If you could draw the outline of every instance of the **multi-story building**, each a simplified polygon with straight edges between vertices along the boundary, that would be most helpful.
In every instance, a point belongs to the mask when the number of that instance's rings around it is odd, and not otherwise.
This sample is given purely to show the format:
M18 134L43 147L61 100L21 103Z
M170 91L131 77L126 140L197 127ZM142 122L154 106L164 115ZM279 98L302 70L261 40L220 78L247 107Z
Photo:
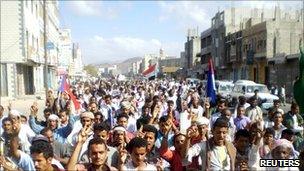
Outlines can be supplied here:
M212 58L211 52L212 42L211 28L208 29L201 33L201 49L200 53L201 63L200 68L201 74L200 78L205 79L207 78L208 66L208 62L209 58Z
M189 76L193 77L193 75L196 75L196 71L194 67L200 63L200 59L197 57L200 52L201 48L201 41L199 36L198 35L198 30L192 29L190 29L188 30L187 41L184 46L185 48L185 62L185 68L183 68L187 71L187 75L189 78Z
M69 72L70 77L71 75L72 80L78 80L83 79L84 75L83 70L84 65L83 64L82 55L81 50L78 43L73 43L73 53L72 62L70 63Z
M247 58L247 64L249 64L249 78L257 82L269 84L269 75L268 60L274 60L283 56L299 53L299 45L301 41L303 32L303 20L300 18L291 18L288 14L282 17L281 13L277 7L275 13L275 18L263 22L255 25L251 25L250 20L245 24L247 25L245 30L243 30L243 58Z
M140 67L142 60L138 60L138 61L133 62L131 65L129 73L131 73L131 75L138 75L140 70Z
M159 66L159 70L161 74L165 74L169 76L173 77L177 70L179 70L181 66L181 58L171 57L166 57L168 58L159 60L158 64Z
M58 61L58 68L59 68L65 71L64 73L59 73L59 75L61 74L65 74L69 72L69 68L71 61L72 63L73 53L73 44L71 34L71 30L69 29L60 29L60 51L59 55L60 57Z
M47 88L55 88L57 86L55 76L56 73L54 69L56 66L58 55L58 29L59 25L58 14L58 1L3 1L1 4L1 97L16 97L24 95L30 95L44 93L45 89L44 83L47 82ZM46 53L48 69L47 76L44 76L45 66L45 51ZM45 42L47 43L45 47Z
M46 34L47 50L47 54L48 74L48 88L57 89L59 85L58 84L57 70L59 54L59 47L60 49L59 42L60 42L59 35L60 28L59 27L60 24L59 19L59 5L58 1L45 1L47 5L46 6L47 15L46 16Z
M158 57L159 59L158 55L154 54L145 54L141 62L140 67L140 73L141 73L147 69L148 69L149 66L156 64L158 64Z
M242 50L242 30L241 30L234 33L228 33L228 34L225 38L225 54L227 65L229 77L231 80L236 81L240 79L247 79L248 77L248 71L247 73L248 68L246 62L244 57L243 59Z
M229 62L225 55L226 54L225 49L225 37L232 33L240 31L244 28L244 22L251 18L259 18L259 20L255 20L256 24L270 18L273 18L273 10L269 10L245 8L234 8L234 7L215 14L211 21L211 36L212 40L211 53L212 58L215 64L215 68L217 75L218 79L232 79L231 76L232 75L227 66ZM201 59L205 62L206 60Z

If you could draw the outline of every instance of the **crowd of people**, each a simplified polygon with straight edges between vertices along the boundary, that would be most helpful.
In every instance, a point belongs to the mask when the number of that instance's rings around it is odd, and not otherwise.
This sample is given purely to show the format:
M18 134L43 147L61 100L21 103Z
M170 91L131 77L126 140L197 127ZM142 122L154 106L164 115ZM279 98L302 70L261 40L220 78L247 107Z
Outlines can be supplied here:
M260 100L257 95L250 98L242 96L238 97L238 103L233 107L228 107L227 100L217 95L216 104L210 103L210 98L204 96L205 89L202 84L197 85L184 81L177 81L169 79L148 81L140 80L130 80L121 82L114 79L110 80L99 80L95 82L78 82L70 86L70 89L60 92L49 90L44 108L39 108L37 102L28 107L29 116L23 115L28 111L17 111L11 106L0 106L1 130L1 153L0 162L2 169L7 170L117 170L170 170L174 171L193 170L273 170L274 168L260 167L259 159L298 159L302 162L299 167L275 168L281 170L304 170L303 163L304 155L303 130L304 122L297 103L292 103L290 111L283 111L280 100L274 101L274 105L265 113L258 105ZM72 96L76 99L81 106L77 108Z

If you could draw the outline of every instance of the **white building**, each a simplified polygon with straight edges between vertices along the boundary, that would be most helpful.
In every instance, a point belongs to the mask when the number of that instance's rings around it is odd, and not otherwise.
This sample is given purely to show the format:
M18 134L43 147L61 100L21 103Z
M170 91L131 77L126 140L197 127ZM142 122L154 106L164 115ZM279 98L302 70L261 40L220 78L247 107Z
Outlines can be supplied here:
M148 69L149 66L155 64L157 64L159 56L155 54L145 54L141 62L140 67L140 73L141 73L147 69Z
M130 70L131 73L135 75L139 74L140 68L140 66L142 62L142 60L138 60L138 61L132 63Z
M70 64L69 70L69 74L72 78L73 80L78 79L78 80L83 78L84 76L83 67L84 67L83 63L81 50L78 43L73 43L73 56L72 60Z
M1 89L0 91L1 97L16 97L24 95L36 95L45 92L44 83L46 77L44 77L45 49L44 42L45 38L44 31L44 6L43 1L1 1L1 65L0 69L1 77ZM52 44L48 52L48 88L56 88L55 70L58 56L58 29L59 25L58 14L58 1L47 1L46 6L46 22L47 20L46 28L47 32L46 36L48 44Z
M73 53L73 45L71 35L71 30L69 29L60 29L60 47L59 52L58 69L58 74L59 76L65 74L67 74L69 70L69 66L72 61Z

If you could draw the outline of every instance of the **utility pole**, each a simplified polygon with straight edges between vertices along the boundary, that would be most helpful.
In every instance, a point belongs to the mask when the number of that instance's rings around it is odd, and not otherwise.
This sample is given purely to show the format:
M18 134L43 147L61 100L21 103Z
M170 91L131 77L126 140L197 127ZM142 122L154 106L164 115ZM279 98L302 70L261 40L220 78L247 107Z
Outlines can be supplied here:
M47 50L48 52L47 43L47 9L46 0L43 0L43 13L44 29L44 57L45 61L44 66L45 64L44 73L44 81L45 93L47 99L48 83L48 55Z

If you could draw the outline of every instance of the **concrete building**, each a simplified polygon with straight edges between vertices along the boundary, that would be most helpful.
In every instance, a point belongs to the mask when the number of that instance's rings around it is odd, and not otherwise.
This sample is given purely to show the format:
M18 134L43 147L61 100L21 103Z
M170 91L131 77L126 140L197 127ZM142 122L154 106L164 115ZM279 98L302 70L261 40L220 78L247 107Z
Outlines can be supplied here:
M277 56L273 58L268 61L269 85L272 85L281 86L285 85L286 95L290 102L290 100L293 95L293 84L296 79L299 75L299 60L300 54L298 53L296 54L291 54L289 55L281 54L281 57Z
M186 68L187 66L187 62L184 50L183 52L180 53L181 62L181 66L182 68Z
M229 34L240 31L240 30L244 29L246 21L251 18L259 18L259 20L253 20L257 23L261 22L267 19L273 18L274 13L268 9L267 10L254 8L255 9L249 8L232 8L216 13L214 17L212 18L211 23L211 34L212 42L211 51L211 55L215 65L215 69L217 74L218 79L232 79L230 71L229 73L229 68L227 68L228 61L225 55L225 37ZM202 59L203 62L207 60Z
M59 25L60 25L59 18L59 5L58 1L46 1L47 6L46 29L47 35L46 33L47 43L47 48L48 78L48 88L55 89L57 89L59 85L58 84L57 70L59 54L59 41L60 43L59 34L59 30L60 32ZM50 48L49 44L50 45L52 46Z
M83 62L82 55L80 47L78 43L73 43L73 53L72 64L71 62L69 69L70 67L69 75L71 76L72 80L79 80L83 79L84 75L85 75L83 71L83 66L84 68Z
M292 19L287 15L283 18L281 17L281 13L277 11L280 9L277 9L276 14L274 19L268 20L256 25L251 25L249 20L246 25L247 25L245 30L243 30L243 58L247 58L247 63L249 66L248 70L249 78L250 79L260 83L269 84L271 83L269 76L268 60L269 61L275 60L290 55L299 53L299 46L301 43L303 36L303 21L300 17Z
M58 70L58 77L59 76L69 73L69 67L72 62L73 54L73 44L72 40L71 31L70 29L60 29L60 47L58 65L58 69L60 68L60 70Z
M195 72L194 66L199 65L200 61L199 57L197 57L201 50L201 41L199 36L198 35L198 30L194 29L190 29L188 30L187 41L184 46L185 48L185 59L184 63L185 67L182 67L187 71L187 75L188 77L191 76L196 75L196 70Z
M207 78L208 66L208 61L211 57L212 58L211 52L212 44L212 35L211 28L209 28L201 33L201 50L199 55L201 59L201 63L200 68L201 68L199 72L199 78L205 79Z
M10 98L15 97L19 97L25 95L43 95L45 91L44 82L48 78L48 88L57 88L55 75L56 75L55 69L57 64L58 52L58 29L59 25L58 14L58 1L49 1L45 4L41 1L3 1L1 4L1 73L1 97L6 97ZM48 47L47 55L48 73L48 77L44 77L45 49L47 47ZM47 46L44 44L44 5L46 5L46 28L47 32L46 37Z
M98 68L98 70L101 75L106 77L111 76L116 76L118 74L117 71L117 65L109 65L107 66L106 66Z
M164 74L168 76L174 77L177 70L179 70L181 67L181 58L169 57L166 59L160 59L158 63L160 74Z
M142 62L142 60L140 60L133 62L131 65L130 70L129 68L129 73L132 75L137 75L141 72L139 72L140 70L140 66Z
M228 72L227 74L231 80L236 81L240 79L248 79L248 67L246 63L246 58L243 58L242 39L243 30L234 33L228 34L225 38L225 55L227 64Z
M155 54L145 54L141 62L140 67L140 73L141 73L147 69L149 69L147 68L151 65L157 64L158 62L158 60L159 56Z

